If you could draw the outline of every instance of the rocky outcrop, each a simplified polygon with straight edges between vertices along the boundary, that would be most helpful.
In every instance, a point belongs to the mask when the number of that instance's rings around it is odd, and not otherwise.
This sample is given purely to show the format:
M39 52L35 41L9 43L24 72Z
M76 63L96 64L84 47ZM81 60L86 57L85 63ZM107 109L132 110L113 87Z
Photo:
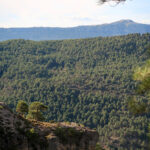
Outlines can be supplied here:
M3 103L0 103L0 150L94 150L96 144L98 140L98 133L94 130L87 128L82 125L74 123L64 122L55 123L41 122L32 120L28 120L19 115L13 113L8 107L8 106Z

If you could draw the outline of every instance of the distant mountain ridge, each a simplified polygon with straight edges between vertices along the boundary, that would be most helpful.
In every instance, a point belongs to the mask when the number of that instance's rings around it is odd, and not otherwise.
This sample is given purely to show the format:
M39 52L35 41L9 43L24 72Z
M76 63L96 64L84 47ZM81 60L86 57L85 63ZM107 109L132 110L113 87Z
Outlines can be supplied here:
M150 33L150 25L146 24L137 23L131 20L122 20L108 24L96 25L81 26L64 28L56 27L39 27L19 28L0 28L0 41L2 41L12 39L20 39L35 40L39 41L40 40L56 40L69 39L73 39L88 38L102 36L109 36L124 35L134 33L139 33L141 34L146 33Z

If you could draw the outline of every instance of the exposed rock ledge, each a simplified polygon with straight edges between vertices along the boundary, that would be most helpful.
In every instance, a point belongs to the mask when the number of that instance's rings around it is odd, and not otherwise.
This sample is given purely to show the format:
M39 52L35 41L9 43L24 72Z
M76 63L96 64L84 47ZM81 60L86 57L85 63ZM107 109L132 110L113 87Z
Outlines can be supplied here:
M94 150L96 144L98 140L98 133L94 130L84 127L81 125L74 123L51 123L35 121L31 120L27 120L22 117L18 115L13 113L4 103L0 103L0 150Z

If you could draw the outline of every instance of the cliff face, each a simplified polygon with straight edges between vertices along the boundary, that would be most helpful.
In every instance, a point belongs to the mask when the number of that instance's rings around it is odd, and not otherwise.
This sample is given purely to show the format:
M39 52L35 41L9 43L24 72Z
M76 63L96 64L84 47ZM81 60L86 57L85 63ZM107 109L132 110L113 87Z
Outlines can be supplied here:
M0 103L0 150L94 150L96 144L98 140L98 133L94 130L84 127L81 125L74 123L51 123L28 120L25 119L21 116L13 113L4 103Z

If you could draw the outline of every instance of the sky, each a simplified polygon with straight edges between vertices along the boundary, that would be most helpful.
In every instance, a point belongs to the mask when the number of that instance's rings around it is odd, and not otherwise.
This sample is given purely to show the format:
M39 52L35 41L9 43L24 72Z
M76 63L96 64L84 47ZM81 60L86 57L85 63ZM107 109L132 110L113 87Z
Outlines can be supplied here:
M150 0L128 0L124 3L115 6L114 2L102 5L98 5L97 0L0 0L0 27L57 27L70 27L82 25L96 25L113 22L124 19L130 19L136 22L150 24Z

